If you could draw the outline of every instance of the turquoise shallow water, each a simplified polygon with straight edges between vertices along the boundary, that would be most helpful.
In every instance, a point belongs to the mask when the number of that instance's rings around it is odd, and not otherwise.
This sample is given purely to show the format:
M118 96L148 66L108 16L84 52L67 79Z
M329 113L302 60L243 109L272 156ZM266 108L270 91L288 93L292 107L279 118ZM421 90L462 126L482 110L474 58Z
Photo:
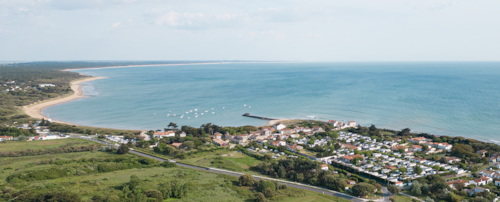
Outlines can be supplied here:
M240 116L245 113L273 118L304 119L315 117L320 120L356 121L363 125L374 124L378 127L394 129L410 128L414 131L442 135L461 136L495 142L500 141L500 101L500 63L474 62L395 62L387 63L259 63L136 67L101 69L77 70L76 72L109 78L89 82L83 87L86 94L96 95L44 109L43 113L54 119L84 125L115 128L138 129L162 129L171 121L181 125L199 126L209 122L221 125L237 126L242 125L263 125L267 122ZM195 118L194 109L198 109L198 118ZM167 118L166 114L176 114L176 117L171 116ZM184 119L179 118L179 114L184 114ZM190 109L194 112L186 114Z

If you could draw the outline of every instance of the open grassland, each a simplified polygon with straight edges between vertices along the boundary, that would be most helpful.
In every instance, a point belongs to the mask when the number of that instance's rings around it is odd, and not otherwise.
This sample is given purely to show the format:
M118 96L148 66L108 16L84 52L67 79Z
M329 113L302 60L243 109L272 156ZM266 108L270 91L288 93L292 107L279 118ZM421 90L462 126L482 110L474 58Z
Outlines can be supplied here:
M17 151L25 150L30 149L36 150L41 149L55 148L63 146L71 146L90 145L94 145L99 144L94 142L82 139L74 138L65 138L67 139L48 140L26 141L7 141L0 143L0 152Z
M223 150L217 151L212 153L197 157L180 160L178 161L180 162L188 164L201 166L206 167L212 167L230 170L239 172L248 171L250 167L254 166L260 163L261 161L236 151Z
M214 201L247 201L255 198L255 191L251 188L238 186L236 177L211 173L183 168L170 168L156 167L158 168L136 169L125 170L88 176L82 176L35 182L27 184L27 188L40 190L49 189L60 189L79 194L84 201L91 199L95 195L101 195L105 196L114 195L119 195L123 184L127 183L132 175L138 176L141 181L138 187L144 190L154 189L158 189L161 183L167 183L173 181L177 181L181 183L194 183L193 190L189 191L186 197L175 201L203 201L207 202ZM280 197L271 198L275 201L348 201L342 199L317 193L291 188L280 190Z
M88 159L95 158L104 158L115 157L120 156L113 153L99 152L78 152L76 153L70 153L52 154L35 156L13 157L8 157L0 158L0 179L4 180L10 175L18 171L37 170L47 168L54 166L54 164L38 164L43 161L68 160L76 160L84 158Z
M316 154L318 153L304 149L303 149L298 152L309 156L316 157Z
M95 196L120 196L124 185L129 182L132 175L136 175L140 180L138 187L142 190L160 189L162 183L167 183L176 181L180 183L191 183L192 185L186 196L180 199L174 199L176 201L253 201L256 197L256 192L253 187L240 187L236 177L179 167L175 168L154 167L148 168L137 168L121 170L116 171L64 177L48 180L42 180L9 182L5 179L14 173L35 170L46 169L52 167L61 167L56 163L59 160L100 159L132 156L132 154L120 155L114 153L102 152L80 152L76 153L68 153L60 154L5 158L0 159L0 188L6 187L13 187L16 191L27 190L39 193L47 192L60 191L68 192L77 194L82 197L82 201L89 201ZM278 195L269 199L272 201L295 201L299 202L308 201L335 201L348 202L346 200L318 193L292 188L278 190ZM222 158L234 159L235 164L242 165L251 165L259 162L248 159L249 157L235 152L232 157L230 152L228 156ZM38 164L42 161L51 161L52 159L53 163L47 164ZM75 162L63 165L67 166L79 163ZM0 197L0 201L5 201L8 199ZM163 201L171 201L171 199Z
M412 202L413 199L410 197L399 194L398 194L396 198L396 201L401 202Z

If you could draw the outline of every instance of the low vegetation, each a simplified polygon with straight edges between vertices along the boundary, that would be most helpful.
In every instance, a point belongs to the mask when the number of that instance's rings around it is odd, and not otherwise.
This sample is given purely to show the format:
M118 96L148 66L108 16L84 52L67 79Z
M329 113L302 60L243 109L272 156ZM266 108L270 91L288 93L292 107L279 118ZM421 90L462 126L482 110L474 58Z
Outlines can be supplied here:
M252 201L264 199L268 201L348 201L335 197L283 186L269 181L261 184L259 180L252 185L240 186L239 178L230 176L177 167L177 165L168 161L162 162L129 154L119 154L115 152L92 151L85 152L49 154L34 156L10 157L0 158L0 201L49 201L48 199L55 201L163 201L167 200L186 201ZM69 142L55 140L29 142L36 146L43 144L53 148L62 147ZM271 191L267 190L269 183L273 183L276 187ZM233 156L237 158L245 156L242 154ZM16 148L10 146L11 150Z

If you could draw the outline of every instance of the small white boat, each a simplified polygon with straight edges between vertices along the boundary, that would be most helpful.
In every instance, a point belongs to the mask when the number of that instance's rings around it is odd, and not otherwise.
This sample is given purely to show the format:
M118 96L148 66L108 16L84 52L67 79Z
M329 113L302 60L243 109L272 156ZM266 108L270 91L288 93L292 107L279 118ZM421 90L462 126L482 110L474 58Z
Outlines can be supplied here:
M194 111L192 110L188 111L190 112Z
M187 115L189 112L186 112Z
M251 108L251 106L248 107Z
M156 115L156 113L153 114Z
M175 116L176 116L176 114L172 115Z
M246 104L243 105L246 106Z
M212 110L214 109L213 107Z
M203 115L203 113L200 114Z
M222 108L225 109L225 107Z
M204 111L207 113L208 113L208 111Z
M187 118L190 119L190 117Z
M215 114L215 112L212 112L212 114Z
M194 109L194 111L197 111L197 109Z
M199 116L197 115L194 117L197 118Z

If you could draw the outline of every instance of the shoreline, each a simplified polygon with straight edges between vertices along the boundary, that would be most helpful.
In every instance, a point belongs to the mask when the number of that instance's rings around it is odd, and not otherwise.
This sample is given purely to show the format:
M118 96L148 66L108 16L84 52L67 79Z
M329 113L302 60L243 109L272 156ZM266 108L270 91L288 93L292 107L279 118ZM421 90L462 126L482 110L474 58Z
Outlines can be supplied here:
M42 119L48 120L49 119L56 123L69 124L67 125L83 126L77 124L61 121L47 117L43 115L42 110L48 107L68 102L82 98L87 96L83 95L82 86L81 84L95 80L107 78L108 77L89 77L83 79L72 81L70 84L71 88L74 92L73 94L55 98L48 100L36 102L34 104L28 105L22 107L22 111L29 116L33 118ZM288 62L211 62L206 63L174 63L162 64L140 65L111 66L105 67L82 68L68 69L64 69L60 71L71 71L78 70L95 69L120 68L132 67L151 66L167 66L190 65L200 65L221 64L244 63L290 63ZM128 129L115 129L118 130L130 130ZM93 126L87 126L90 127L95 127ZM89 75L81 74L87 76Z
M66 95L39 102L29 105L22 107L23 112L33 118L42 119L42 118L46 119L50 119L41 113L43 109L52 106L75 100L86 96L82 95L81 87L83 83L95 80L106 78L107 77L88 77L81 80L76 80L71 82L70 85L75 94L70 95ZM297 63L295 62L216 62L212 63L192 63L170 64L163 64L141 65L112 66L104 67L83 68L69 69L59 70L62 71L82 70L89 69L98 69L115 68L138 67L145 66L143 67L154 66L163 66L186 65L199 65L222 64L249 63ZM273 125L279 122L292 122L297 119L286 119L269 120L264 126ZM53 122L71 125L80 126L100 128L105 128L103 127L89 126L76 124L52 119ZM130 129L108 128L105 129L128 130L139 130L137 129ZM454 137L465 137L462 135L448 135ZM437 137L442 136L435 134L429 133L429 134ZM473 139L479 141L485 141L480 139ZM392 129L386 128L392 130L399 130L397 129ZM425 133L425 130L420 132ZM307 119L300 119L303 120L309 120Z
M71 95L65 96L52 99L51 100L41 101L41 103L37 102L31 105L23 106L23 112L33 118L43 119L47 120L52 118L47 117L42 114L42 110L45 108L56 105L64 103L85 97L89 97L84 95L83 96L82 86L81 84L95 80L107 78L108 77L90 77L70 82L71 89L75 92ZM53 122L66 124L71 125L78 125L72 123L61 121L56 120L52 119Z
M207 63L176 63L160 64L140 65L134 65L116 66L100 67L84 68L66 69L60 70L63 71L72 71L77 70L96 69L101 69L120 68L133 67L137 67L160 66L170 66L189 65L201 65L220 64L225 64L244 63L297 63L295 62L209 62Z

